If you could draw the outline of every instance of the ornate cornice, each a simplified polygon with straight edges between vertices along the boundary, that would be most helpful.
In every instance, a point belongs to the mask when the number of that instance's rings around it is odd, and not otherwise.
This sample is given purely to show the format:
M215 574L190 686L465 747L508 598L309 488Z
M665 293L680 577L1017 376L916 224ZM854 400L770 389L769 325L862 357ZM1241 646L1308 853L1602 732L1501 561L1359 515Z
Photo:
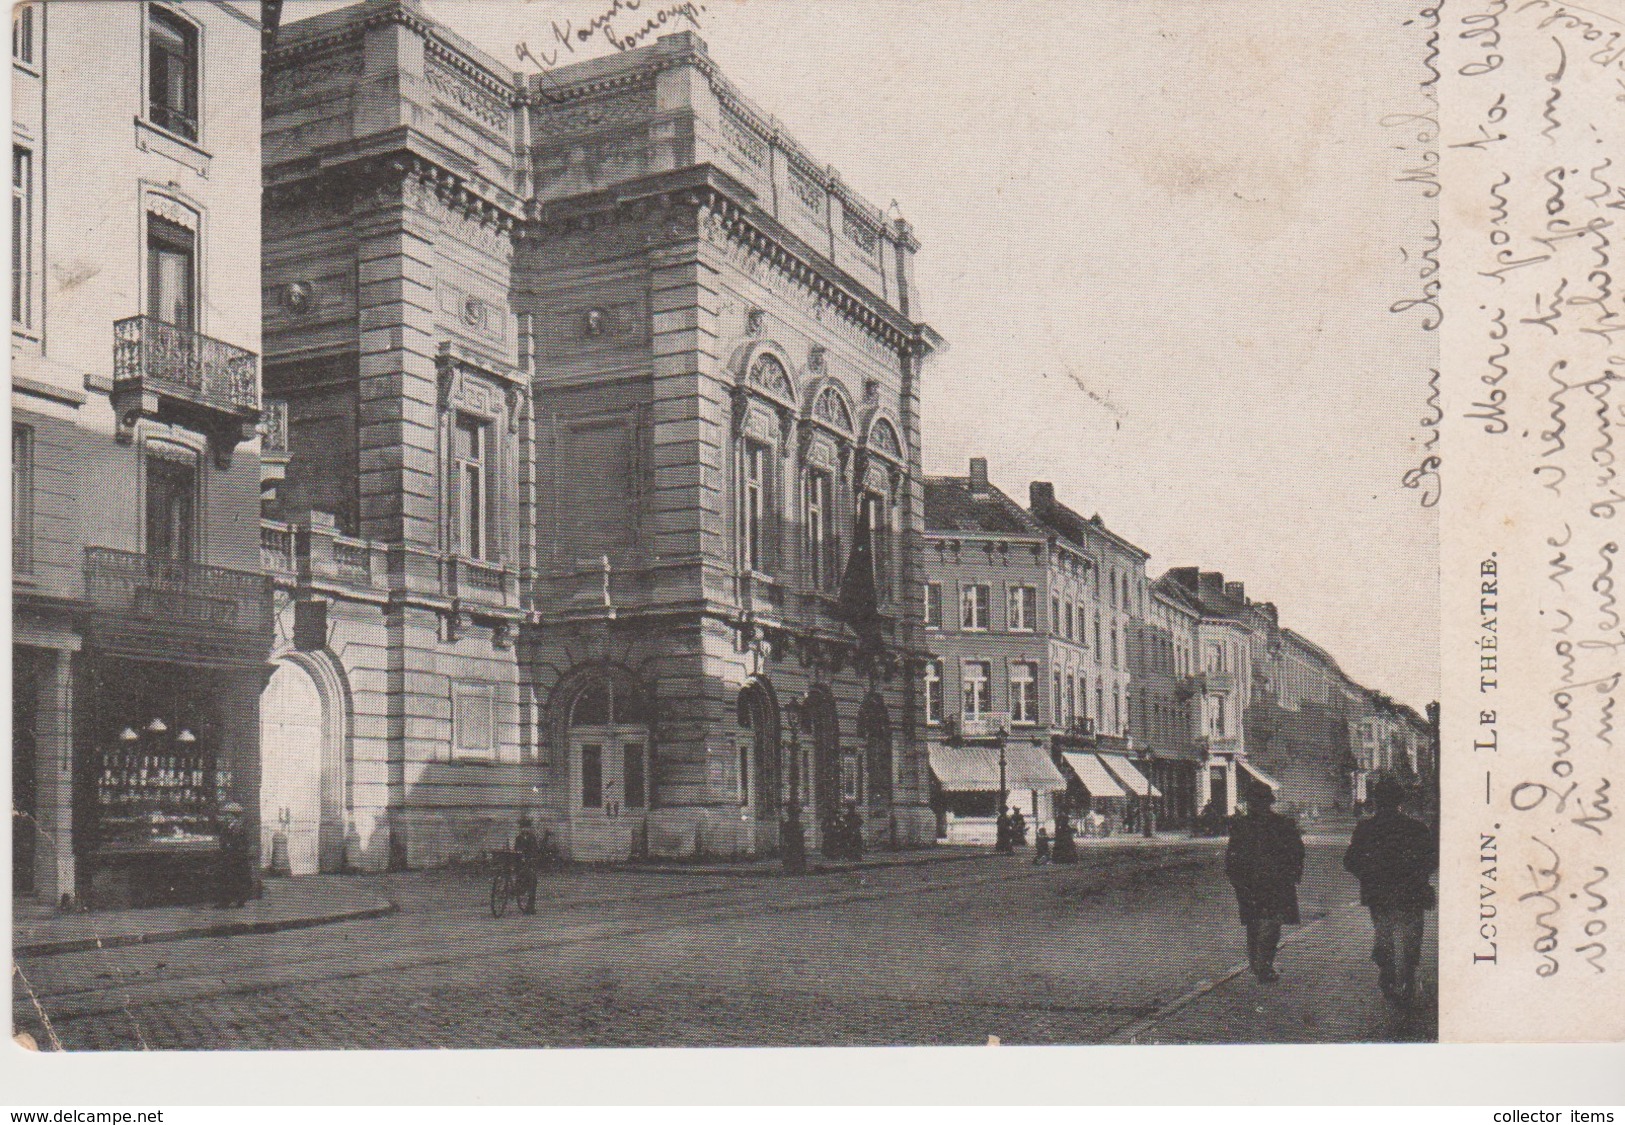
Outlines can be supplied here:
M519 105L521 90L514 74L495 72L470 54L470 49L434 21L397 2L337 24L326 33L289 40L285 37L297 24L282 28L283 43L265 54L265 62L270 69L298 63L336 48L358 44L370 30L393 24L407 28L424 39L429 54L455 68L467 78L506 100L509 105Z
M381 139L391 143L388 150L319 155L311 159L288 162L270 170L272 175L283 174L284 178L265 187L265 201L269 206L298 205L313 194L346 196L373 195L395 189L404 195L419 191L439 201L443 206L490 225L505 234L513 234L523 216L515 206L493 198L470 177L443 164L418 149L417 139L410 129L394 131Z

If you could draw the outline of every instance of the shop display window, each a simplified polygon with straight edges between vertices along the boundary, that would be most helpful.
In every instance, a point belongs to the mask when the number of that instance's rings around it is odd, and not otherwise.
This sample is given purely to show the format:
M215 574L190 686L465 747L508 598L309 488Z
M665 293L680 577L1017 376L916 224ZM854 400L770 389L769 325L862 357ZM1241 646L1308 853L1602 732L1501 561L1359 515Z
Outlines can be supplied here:
M217 847L217 811L232 788L231 770L216 764L214 752L189 728L154 717L141 727L127 725L115 731L101 746L96 779L96 799L100 849Z

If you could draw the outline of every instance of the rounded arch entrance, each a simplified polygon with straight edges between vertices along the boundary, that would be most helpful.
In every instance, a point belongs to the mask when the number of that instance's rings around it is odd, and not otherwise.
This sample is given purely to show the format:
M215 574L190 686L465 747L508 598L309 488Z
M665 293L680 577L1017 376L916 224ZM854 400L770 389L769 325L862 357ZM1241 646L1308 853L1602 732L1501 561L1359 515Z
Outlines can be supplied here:
M864 782L870 805L877 808L887 806L892 799L893 768L893 738L890 717L884 699L876 692L870 692L859 711L858 734L864 749Z
M783 806L780 728L780 713L776 695L770 682L760 677L752 677L740 691L737 701L737 720L741 735L739 759L741 802L752 810L758 822L776 822Z
M843 778L838 709L833 693L826 685L814 685L807 693L803 721L811 751L812 766L810 784L815 821L820 829L842 809Z
M654 730L652 693L631 670L619 664L599 663L574 668L554 689L551 709L556 745L564 749L561 778L564 843L573 858L584 860L622 860L642 850L646 817L655 800L653 782Z
M262 854L269 863L278 832L286 837L289 870L294 875L339 871L343 867L348 796L351 789L349 743L349 694L341 669L328 653L294 652L277 659L260 701L261 760L260 814Z

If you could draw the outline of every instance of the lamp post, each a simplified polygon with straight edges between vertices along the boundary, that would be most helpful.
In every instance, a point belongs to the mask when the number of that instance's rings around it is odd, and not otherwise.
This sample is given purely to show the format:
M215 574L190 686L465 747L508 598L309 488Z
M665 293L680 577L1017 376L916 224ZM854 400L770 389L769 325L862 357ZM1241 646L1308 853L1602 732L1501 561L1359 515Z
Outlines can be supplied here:
M1150 744L1139 747L1139 759L1144 769L1146 780L1146 789L1142 799L1141 819L1143 836L1147 839L1153 838L1155 834L1152 794L1154 765L1154 758Z
M781 827L782 844L781 851L784 870L789 874L802 875L806 870L804 830L800 818L800 734L804 713L804 702L798 697L787 702L784 709L788 720L790 751L788 758L787 785L788 794L785 803L785 814Z
M995 823L1005 823L1002 842L996 841L1000 851L1007 854L1014 851L1014 831L1013 818L1007 817L1008 788L1007 781L1007 760L1006 753L1007 731L1001 722L995 729L994 737L998 753L999 787Z

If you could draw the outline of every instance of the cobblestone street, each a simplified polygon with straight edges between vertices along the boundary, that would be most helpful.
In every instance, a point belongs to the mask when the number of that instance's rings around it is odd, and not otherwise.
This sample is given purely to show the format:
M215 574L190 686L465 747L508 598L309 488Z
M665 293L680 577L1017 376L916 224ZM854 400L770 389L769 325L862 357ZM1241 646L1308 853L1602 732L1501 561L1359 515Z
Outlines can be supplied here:
M1020 856L785 879L578 869L546 883L536 916L489 917L481 876L446 871L375 877L379 892L401 904L396 915L317 928L23 959L14 972L14 1019L46 1049L355 1048L942 1044L1099 1042L1143 1021L1235 965L1242 939L1216 841L1092 848L1076 868L1034 867ZM1302 890L1305 926L1355 900L1354 886L1336 866L1340 845L1311 840L1309 868ZM1432 1030L1419 1015L1383 1037L1427 1038ZM1288 945L1281 960L1286 977L1308 971ZM1231 1022L1224 1033L1244 1042L1247 1031Z

